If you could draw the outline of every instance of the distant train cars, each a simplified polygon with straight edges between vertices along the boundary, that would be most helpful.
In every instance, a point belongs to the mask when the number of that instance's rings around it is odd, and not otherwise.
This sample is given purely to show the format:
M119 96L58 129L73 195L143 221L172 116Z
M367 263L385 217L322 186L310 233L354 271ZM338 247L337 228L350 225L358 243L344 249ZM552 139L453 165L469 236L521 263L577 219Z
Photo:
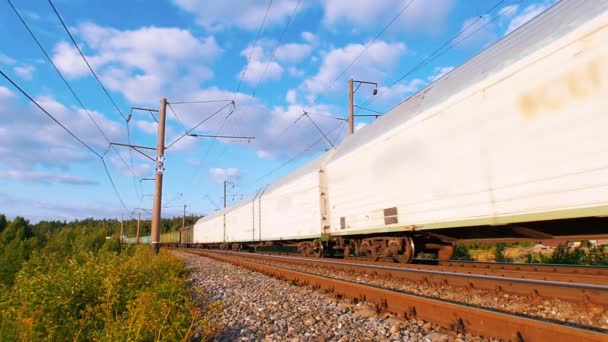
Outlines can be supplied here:
M418 251L436 251L441 259L450 258L456 241L546 240L555 237L606 236L608 219L608 85L608 1L573 0L560 2L458 68L443 76L372 123L359 130L338 146L230 208L201 219L195 225L188 244L223 249L251 249L274 244L296 246L305 255L367 256L371 259L389 257L401 262L410 262Z

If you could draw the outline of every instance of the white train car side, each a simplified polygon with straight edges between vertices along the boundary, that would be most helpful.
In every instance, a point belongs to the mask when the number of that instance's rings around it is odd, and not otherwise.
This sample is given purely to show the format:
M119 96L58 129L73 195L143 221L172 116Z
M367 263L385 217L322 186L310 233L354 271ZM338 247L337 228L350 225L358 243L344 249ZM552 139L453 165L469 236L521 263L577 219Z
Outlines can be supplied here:
M532 221L608 215L608 166L603 156L608 155L608 1L564 1L463 65L426 88L344 142L327 165L331 218L331 234L336 235L369 234L397 231L440 229L454 227L483 227Z
M279 181L270 185L258 196L259 210L259 230L256 234L263 241L309 239L320 238L323 231L323 227L327 225L327 216L325 202L326 194L323 190L322 178L324 178L322 167L326 159L333 155L333 150L308 163Z
M251 199L196 223L193 242L212 244L246 244L252 247L275 243L297 245L304 255L351 254L367 255L371 259L391 257L400 262L410 262L417 251L437 250L440 260L452 255L454 241L467 240L546 239L554 237L606 236L605 226L608 221L608 167L603 156L608 154L608 1L571 0L559 2L537 18L526 24L347 139L337 148L308 163L282 179L262 189Z
M193 239L192 243L197 244L220 243L224 243L224 222L223 211L219 211L209 216L204 217L200 219L195 223L193 233Z

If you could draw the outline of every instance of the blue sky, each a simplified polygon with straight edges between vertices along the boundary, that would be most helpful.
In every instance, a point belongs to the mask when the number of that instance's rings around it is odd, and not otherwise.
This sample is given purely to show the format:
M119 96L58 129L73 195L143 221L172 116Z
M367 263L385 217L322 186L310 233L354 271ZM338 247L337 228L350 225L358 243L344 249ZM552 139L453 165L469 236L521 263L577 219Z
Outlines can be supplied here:
M175 103L168 109L167 145L188 129L220 109L218 113L199 127L194 133L256 136L253 142L186 137L167 150L163 216L180 215L186 203L188 213L209 213L222 203L222 182L226 179L236 183L229 193L247 195L324 151L328 146L307 118L296 121L306 110L332 140L341 141L346 135L346 123L329 117L344 117L347 112L347 79L351 78L379 83L379 95L371 96L372 87L362 87L356 92L355 103L377 111L386 111L546 9L555 0L373 0L273 0L241 0L203 1L190 0L138 1L57 0L53 2L90 63L119 108L126 116L132 106L158 109L161 97ZM88 110L88 115L69 91L6 1L0 2L0 29L3 39L0 48L0 69L99 154L103 155L124 207L112 187L100 160L47 117L5 79L0 77L0 212L13 216L22 215L34 220L129 216L135 208L152 208L153 182L138 180L154 175L154 164L137 153L121 147L110 148L96 124L111 142L127 143L127 125L86 66L46 0L12 2ZM128 125L132 144L156 147L156 124L150 113L135 111ZM446 50L412 73L414 67L460 32ZM235 100L236 110L226 102L180 104L176 102ZM370 121L360 118L357 129Z

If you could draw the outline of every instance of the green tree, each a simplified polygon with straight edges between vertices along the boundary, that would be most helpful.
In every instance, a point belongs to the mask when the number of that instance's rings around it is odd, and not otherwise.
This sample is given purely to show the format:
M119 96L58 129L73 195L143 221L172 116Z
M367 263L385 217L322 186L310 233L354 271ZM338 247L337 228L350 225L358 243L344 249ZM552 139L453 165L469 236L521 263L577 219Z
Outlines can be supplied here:
M2 233L6 227L7 223L7 220L5 215L4 214L0 214L0 233Z

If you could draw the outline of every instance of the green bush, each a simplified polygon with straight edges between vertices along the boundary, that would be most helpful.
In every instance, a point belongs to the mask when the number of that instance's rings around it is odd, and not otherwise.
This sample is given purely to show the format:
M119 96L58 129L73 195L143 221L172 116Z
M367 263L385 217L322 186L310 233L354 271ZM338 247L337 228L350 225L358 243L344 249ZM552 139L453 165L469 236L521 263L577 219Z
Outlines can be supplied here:
M187 274L183 261L164 251L157 256L152 256L148 246L121 246L117 231L118 221L88 219L69 223L55 221L32 224L20 217L10 222L3 221L4 216L0 216L0 341L33 340L64 341L114 341L189 340L196 332L203 340L212 336L215 328L211 321L220 308L218 304L207 302L205 293L198 293L186 283ZM112 231L116 232L112 237L105 236Z
M571 248L566 244L560 244L555 249L552 255L529 255L527 259L528 263L566 264L583 265L608 265L608 249L606 245L591 247L581 247Z
M109 251L101 251L96 255L89 252L79 252L59 264L52 256L38 255L17 274L11 297L2 298L2 321L0 329L0 340L95 340L108 341L131 340L136 341L169 340L174 341L190 339L197 330L206 338L214 332L209 318L218 310L217 306L192 301L185 281L187 274L182 261L164 251L154 258L146 245L119 254ZM199 308L206 305L210 309L204 312Z

